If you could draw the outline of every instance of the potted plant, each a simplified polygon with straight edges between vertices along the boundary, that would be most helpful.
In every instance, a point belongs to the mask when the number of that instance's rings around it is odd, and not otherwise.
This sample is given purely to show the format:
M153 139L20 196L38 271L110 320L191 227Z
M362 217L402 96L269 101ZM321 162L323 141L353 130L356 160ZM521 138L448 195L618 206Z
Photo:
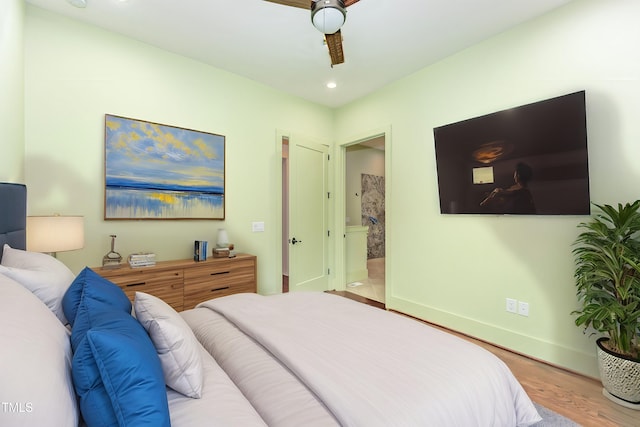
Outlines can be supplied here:
M590 221L581 223L577 226L583 230L575 240L573 252L576 263L575 277L578 297L582 307L571 314L576 314L575 325L590 328L603 335L597 340L599 369L604 388L603 393L617 402L640 410L640 205L640 199L633 203L619 204L617 208L607 205L595 205L598 209Z

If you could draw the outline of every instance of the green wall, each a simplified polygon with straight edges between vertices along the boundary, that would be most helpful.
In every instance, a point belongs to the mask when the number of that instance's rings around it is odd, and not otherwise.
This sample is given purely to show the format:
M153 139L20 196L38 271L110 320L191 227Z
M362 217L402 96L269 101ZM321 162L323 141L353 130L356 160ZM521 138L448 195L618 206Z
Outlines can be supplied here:
M218 227L225 226L238 248L258 255L260 293L278 293L280 265L279 201L281 164L276 139L276 128L343 145L386 131L387 233L388 306L596 377L594 341L574 326L570 311L577 307L572 277L574 264L569 251L583 217L533 217L443 216L439 214L432 127L583 89L587 91L591 188L591 199L602 204L637 199L640 173L640 123L636 118L640 102L640 56L636 54L640 30L634 19L640 15L640 3L633 0L579 0L555 12L494 37L334 111L279 92L269 87L129 39L27 5L25 24L24 150L30 214L81 214L86 218L87 242L85 250L60 254L60 258L76 271L85 265L98 265L109 248L109 234L118 234L116 249L124 255L141 250L154 250L162 260L190 256L193 239L212 239ZM224 222L204 221L103 221L103 122L105 112L227 135L228 218ZM335 148L334 180L337 200L344 199L344 150ZM530 303L529 318L505 312L506 296ZM336 244L336 283L340 285L343 250ZM251 233L251 221L265 221L265 233ZM344 201L332 211L338 223L344 213ZM18 1L13 0L10 16L20 16ZM3 44L1 54L21 55ZM23 80L15 70L10 82Z
M362 135L386 122L393 128L385 148L389 160L387 202L387 284L388 306L589 375L597 376L594 341L574 325L570 312L576 308L571 245L577 234L576 225L586 217L512 217L440 214L434 148L433 127L580 90L586 90L591 199L602 204L640 199L640 122L637 117L640 110L640 56L636 53L640 30L635 18L640 15L640 1L576 1L557 11L474 46L338 110L335 118L338 143L349 144L352 135ZM529 318L505 312L506 297L530 303Z
M0 77L0 119L0 182L24 182L24 114L23 110L24 102L23 30L24 12L24 0L3 0L0 4Z
M118 35L28 5L25 24L26 182L29 188L29 214L75 214L85 216L86 244L82 251L60 253L59 257L76 272L86 265L101 265L102 257L110 250L110 234L116 234L116 250L125 257L132 252L155 251L159 260L191 257L194 239L214 241L218 227L225 227L237 250L253 253L258 257L259 292L267 294L281 291L278 223L281 164L276 139L277 129L284 129L322 139L331 139L333 114L331 110L283 93L258 83ZM103 221L104 176L104 117L106 113L226 135L226 221ZM251 233L251 221L265 221L265 233Z

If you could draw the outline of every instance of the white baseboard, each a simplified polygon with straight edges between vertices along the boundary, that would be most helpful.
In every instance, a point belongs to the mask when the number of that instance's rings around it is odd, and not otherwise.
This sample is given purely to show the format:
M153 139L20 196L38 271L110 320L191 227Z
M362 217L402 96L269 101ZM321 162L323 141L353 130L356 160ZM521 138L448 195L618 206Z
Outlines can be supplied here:
M554 343L549 342L498 326L485 323L441 310L436 308L388 295L386 302L386 308L400 312L452 330L513 351L532 358L593 378L599 379L595 344L593 354L589 354Z

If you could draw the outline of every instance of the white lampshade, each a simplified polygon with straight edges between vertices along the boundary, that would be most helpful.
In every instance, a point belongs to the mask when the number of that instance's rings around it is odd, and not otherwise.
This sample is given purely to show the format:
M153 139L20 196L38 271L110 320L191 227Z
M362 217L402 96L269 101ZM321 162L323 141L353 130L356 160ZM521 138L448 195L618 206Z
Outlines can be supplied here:
M319 31L325 34L334 34L341 28L345 21L346 17L346 11L342 0L317 0L312 6L312 23Z
M229 240L228 235L225 229L221 228L218 231L217 237L216 244L219 247L228 247L229 245Z
M81 216L29 216L27 219L27 250L37 252L53 253L74 250L83 248L84 244L84 218Z

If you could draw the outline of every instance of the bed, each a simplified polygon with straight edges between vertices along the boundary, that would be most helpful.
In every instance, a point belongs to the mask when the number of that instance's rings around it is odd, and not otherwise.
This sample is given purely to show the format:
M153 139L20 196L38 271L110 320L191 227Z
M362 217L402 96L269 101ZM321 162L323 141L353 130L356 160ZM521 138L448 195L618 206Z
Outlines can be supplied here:
M22 184L10 183L0 183L0 248L7 244L18 249L26 249L26 199L27 195L26 186ZM0 262L2 258L2 254L0 250Z
M315 292L275 295L239 294L207 301L195 308L178 313L156 297L139 293L132 305L118 287L85 269L75 276L53 257L24 251L24 221L27 189L14 185L0 184L0 240L3 244L3 257L0 261L0 321L7 327L0 330L0 426L64 425L235 426L528 426L541 420L532 403L505 364L484 349L405 316L361 304L336 295ZM7 197L12 197L11 210L5 209Z

